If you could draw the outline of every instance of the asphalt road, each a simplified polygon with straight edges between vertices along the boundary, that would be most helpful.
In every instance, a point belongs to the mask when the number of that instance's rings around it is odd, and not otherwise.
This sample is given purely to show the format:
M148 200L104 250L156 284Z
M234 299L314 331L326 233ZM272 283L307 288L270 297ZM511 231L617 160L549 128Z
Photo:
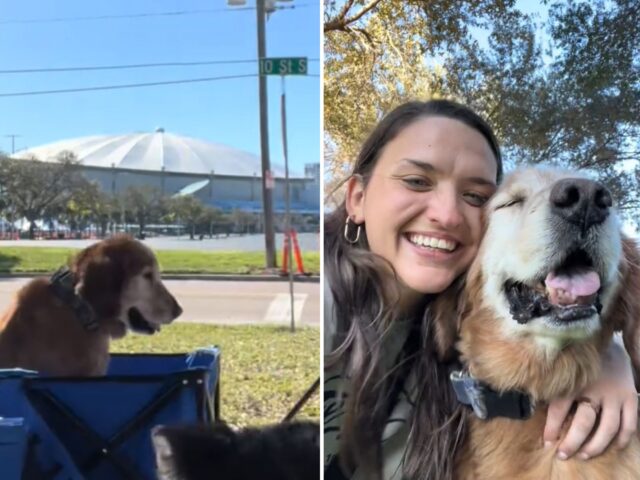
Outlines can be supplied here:
M174 295L185 311L177 321L197 323L220 324L272 324L291 325L289 282L232 281L205 280L166 280L165 284ZM313 326L318 327L320 322L320 283L294 283L294 311L296 325ZM13 294L30 279L22 278L0 278L0 309L4 309Z
M227 237L209 238L190 240L188 236L176 237L156 237L148 238L144 242L155 250L188 250L211 251L263 251L265 247L264 235L260 234L253 235L235 235ZM7 246L57 247L84 248L98 240L0 240L0 247ZM319 251L319 233L300 233L297 236L301 251ZM284 240L283 234L277 234L275 239L278 259L281 253Z

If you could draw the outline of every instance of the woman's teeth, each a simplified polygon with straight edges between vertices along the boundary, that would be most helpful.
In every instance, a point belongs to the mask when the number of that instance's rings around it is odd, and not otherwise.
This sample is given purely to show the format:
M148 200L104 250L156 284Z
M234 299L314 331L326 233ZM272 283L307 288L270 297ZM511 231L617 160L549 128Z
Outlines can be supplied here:
M428 247L436 249L444 250L450 252L456 249L457 244L456 242L422 235L418 234L410 234L408 237L411 243L423 247Z

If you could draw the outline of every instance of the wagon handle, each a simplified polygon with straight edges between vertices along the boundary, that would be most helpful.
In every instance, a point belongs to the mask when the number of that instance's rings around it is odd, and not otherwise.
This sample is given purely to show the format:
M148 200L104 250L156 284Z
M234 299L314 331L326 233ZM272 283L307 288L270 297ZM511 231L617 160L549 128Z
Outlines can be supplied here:
M319 377L306 392L302 396L284 418L281 422L287 422L294 418L300 410L309 399L315 392L318 388L320 384L320 377Z

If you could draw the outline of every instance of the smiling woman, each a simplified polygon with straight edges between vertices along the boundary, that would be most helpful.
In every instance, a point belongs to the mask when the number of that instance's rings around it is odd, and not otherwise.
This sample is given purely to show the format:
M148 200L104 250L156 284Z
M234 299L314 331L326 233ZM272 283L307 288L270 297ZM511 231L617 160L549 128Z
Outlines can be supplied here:
M498 144L490 126L470 109L449 100L404 103L384 117L365 141L347 183L345 201L325 221L325 346L327 355L325 363L324 443L326 479L453 479L459 452L467 434L466 408L459 403L447 378L460 365L455 345L459 327L454 317L467 270L476 256L485 230L483 208L490 200L502 178L502 162ZM580 459L600 454L618 434L622 445L630 440L619 418L631 419L636 406L626 399L636 395L629 369L607 368L603 359L603 374L580 393L603 404L600 419L583 408L578 411L562 441L556 442L574 397L550 400L543 440L558 446L557 457L562 461L580 449ZM585 274L577 279L576 296L594 288L592 278ZM535 232L525 228L523 238L515 236L508 240L525 249ZM499 197L490 205L514 206L523 200L517 194L505 203ZM498 248L492 264L499 264L506 252ZM551 287L562 284L561 275L548 279ZM616 362L626 357L614 347ZM496 233L508 237L508 229Z
M357 224L366 223L367 238L371 251L388 260L404 283L415 292L436 293L447 287L466 267L475 254L482 231L480 209L496 189L497 167L491 147L481 133L458 120L437 116L427 116L418 119L404 128L383 149L371 173L351 177L348 183L347 206L351 221Z
M449 428L440 428L453 411L455 402L451 393L439 379L446 377L446 366L433 359L434 341L430 316L422 316L431 297L449 288L457 289L456 280L474 259L482 233L482 205L491 197L502 175L500 149L489 126L472 111L449 100L405 103L387 115L365 141L348 182L345 202L325 222L325 272L326 276L325 343L331 354L327 359L325 377L325 448L328 478L362 478L391 478L394 471L403 473L409 478L449 478L452 470L452 456L459 437L454 421ZM387 439L383 448L380 438Z

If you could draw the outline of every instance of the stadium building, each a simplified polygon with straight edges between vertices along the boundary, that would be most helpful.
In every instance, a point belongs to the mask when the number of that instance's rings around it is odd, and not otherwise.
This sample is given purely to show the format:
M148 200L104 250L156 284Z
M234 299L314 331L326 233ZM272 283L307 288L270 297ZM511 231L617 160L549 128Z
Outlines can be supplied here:
M262 213L261 162L258 156L220 144L165 132L161 127L152 133L94 136L65 140L17 152L11 156L17 159L37 158L42 161L54 161L61 152L70 151L81 161L83 174L90 180L97 181L105 192L117 194L132 186L152 185L158 188L166 195L193 195L205 204L219 208L226 212L237 209L258 213ZM290 172L291 212L319 217L320 205L320 175L313 175L314 169L306 165L306 177ZM274 213L280 214L285 212L285 169L271 163L274 180Z

